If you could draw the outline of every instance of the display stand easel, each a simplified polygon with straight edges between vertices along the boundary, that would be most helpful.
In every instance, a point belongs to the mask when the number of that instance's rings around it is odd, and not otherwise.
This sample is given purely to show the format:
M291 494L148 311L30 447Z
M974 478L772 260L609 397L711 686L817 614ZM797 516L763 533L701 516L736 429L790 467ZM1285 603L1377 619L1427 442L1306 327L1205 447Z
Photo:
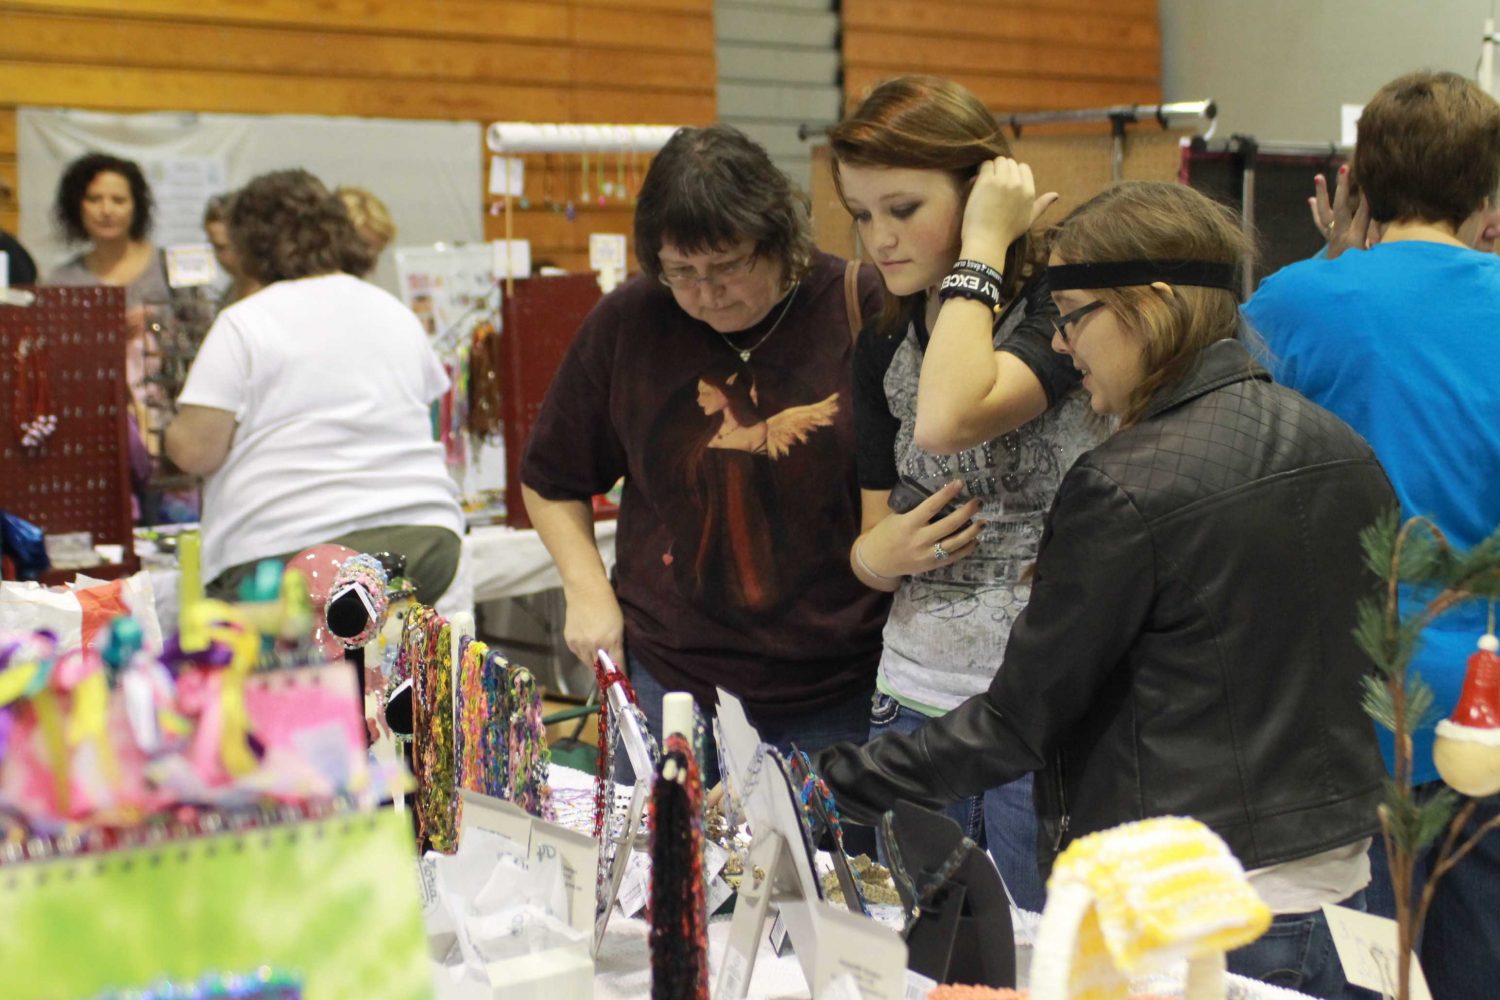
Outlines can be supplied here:
M12 419L0 431L0 508L40 526L48 535L88 532L94 545L116 545L122 555L118 562L83 568L91 577L113 579L129 575L140 567L133 550L132 507L128 463L125 358L125 306L123 289L108 287L36 288L32 305L0 305L0 396L8 414L16 377L13 360L22 343L44 343L47 356L46 378L58 427L38 448L23 448ZM45 583L62 583L73 578L73 571L53 571L43 577Z
M637 852L646 853L649 848L643 838L645 831L644 817L653 771L651 755L646 735L641 729L622 682L616 681L607 686L603 694L618 725L620 742L627 753L635 778L631 799L622 830L615 842L616 849L609 869L605 894L597 905L592 952L597 956L632 855ZM619 674L618 668L602 649L598 654L606 664L608 674ZM603 836L610 837L610 824L606 823Z

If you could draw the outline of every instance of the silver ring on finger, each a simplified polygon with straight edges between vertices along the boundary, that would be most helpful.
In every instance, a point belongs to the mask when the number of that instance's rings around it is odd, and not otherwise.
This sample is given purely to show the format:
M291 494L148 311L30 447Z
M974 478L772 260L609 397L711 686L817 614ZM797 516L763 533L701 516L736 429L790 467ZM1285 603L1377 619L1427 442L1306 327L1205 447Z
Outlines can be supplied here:
M933 558L940 563L949 559L950 555L943 547L940 541L933 544Z

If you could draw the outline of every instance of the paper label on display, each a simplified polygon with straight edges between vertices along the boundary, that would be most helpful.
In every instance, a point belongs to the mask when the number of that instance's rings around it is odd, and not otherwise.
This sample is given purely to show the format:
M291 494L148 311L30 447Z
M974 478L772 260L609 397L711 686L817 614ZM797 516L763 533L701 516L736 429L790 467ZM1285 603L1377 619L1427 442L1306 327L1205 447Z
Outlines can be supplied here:
M623 273L626 268L626 257L627 247L625 234L592 233L589 238L589 248L590 270L601 271L611 269L618 273Z
M711 881L724 869L730 856L728 852L718 844L710 840L705 839L703 862L703 868L705 879Z
M847 979L856 992L847 995L866 1000L904 1000L907 995L907 948L899 933L865 917L819 903L812 908L817 945L812 980L823 987L813 989L815 997L836 996L834 985Z
M721 980L721 994L730 997L739 997L745 994L750 966L750 961L738 950L731 948L725 956L725 965Z
M577 931L588 932L594 919L597 860L597 845L592 837L572 831L541 820L533 822L531 837L531 856L534 863L543 864L555 859L561 867L569 909L568 914L569 924Z
M627 864L627 868L619 891L618 900L622 913L627 917L631 917L645 908L648 899L650 878L650 858L646 855L638 852L632 854Z
M774 953L778 958L783 956L786 945L788 931L781 911L778 907L768 935L770 945Z
M518 198L524 196L525 161L518 157L491 156L488 186L489 194L499 197L508 196Z
M724 879L715 877L707 881L705 892L707 913L713 914L730 898L734 895L734 890Z
M7 251L0 251L0 288L4 288L8 287L10 283L9 276L10 272L9 255Z
M1363 104L1341 104L1341 145L1350 148L1355 146L1357 138L1357 122L1363 111Z
M926 1000L929 993L939 985L936 981L921 974L908 969L906 975L906 985L905 1000Z
M1388 996L1398 996L1398 934L1396 921L1338 906L1325 904L1323 908L1345 976L1349 982ZM1410 1000L1433 1000L1418 958L1413 951L1410 968Z
M167 246L164 251L165 264L168 285L173 288L201 287L213 285L218 279L219 272L212 246L206 243Z

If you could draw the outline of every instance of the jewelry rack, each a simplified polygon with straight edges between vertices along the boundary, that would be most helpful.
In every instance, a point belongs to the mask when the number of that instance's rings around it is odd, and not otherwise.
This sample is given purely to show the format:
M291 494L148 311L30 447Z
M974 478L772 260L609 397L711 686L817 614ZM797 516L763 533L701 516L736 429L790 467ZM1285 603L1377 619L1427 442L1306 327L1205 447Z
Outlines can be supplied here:
M132 509L128 462L125 362L125 301L123 289L107 287L51 287L36 289L31 306L0 305L0 394L8 414L17 378L14 361L23 343L42 342L48 355L44 372L57 422L56 430L37 447L24 447L16 430L17 414L0 431L0 508L36 524L50 535L87 531L95 545L119 546L120 561L86 568L90 576L112 580L135 572L139 565L133 550ZM74 575L72 571L51 571L42 580L60 584Z

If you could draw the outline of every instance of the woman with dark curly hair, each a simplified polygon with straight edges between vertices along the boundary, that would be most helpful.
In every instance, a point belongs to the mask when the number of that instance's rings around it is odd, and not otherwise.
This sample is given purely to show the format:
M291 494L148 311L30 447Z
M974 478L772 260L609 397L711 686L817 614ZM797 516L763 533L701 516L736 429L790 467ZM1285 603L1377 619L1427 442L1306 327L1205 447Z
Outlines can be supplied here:
M128 309L169 298L162 258L149 238L155 201L140 168L135 162L96 151L73 161L62 175L53 209L54 220L70 244L89 243L89 247L52 271L46 283L56 285L108 285L126 288Z
M428 407L449 385L415 315L386 292L352 275L368 265L368 252L339 200L306 170L287 170L257 177L236 194L228 216L230 234L245 274L264 287L221 312L194 362L166 439L168 454L184 470L207 477L204 498L202 572L215 596L231 596L260 559L288 557L313 544L333 541L361 551L403 552L420 601L431 605L448 587L457 569L463 520L455 488L430 429Z

